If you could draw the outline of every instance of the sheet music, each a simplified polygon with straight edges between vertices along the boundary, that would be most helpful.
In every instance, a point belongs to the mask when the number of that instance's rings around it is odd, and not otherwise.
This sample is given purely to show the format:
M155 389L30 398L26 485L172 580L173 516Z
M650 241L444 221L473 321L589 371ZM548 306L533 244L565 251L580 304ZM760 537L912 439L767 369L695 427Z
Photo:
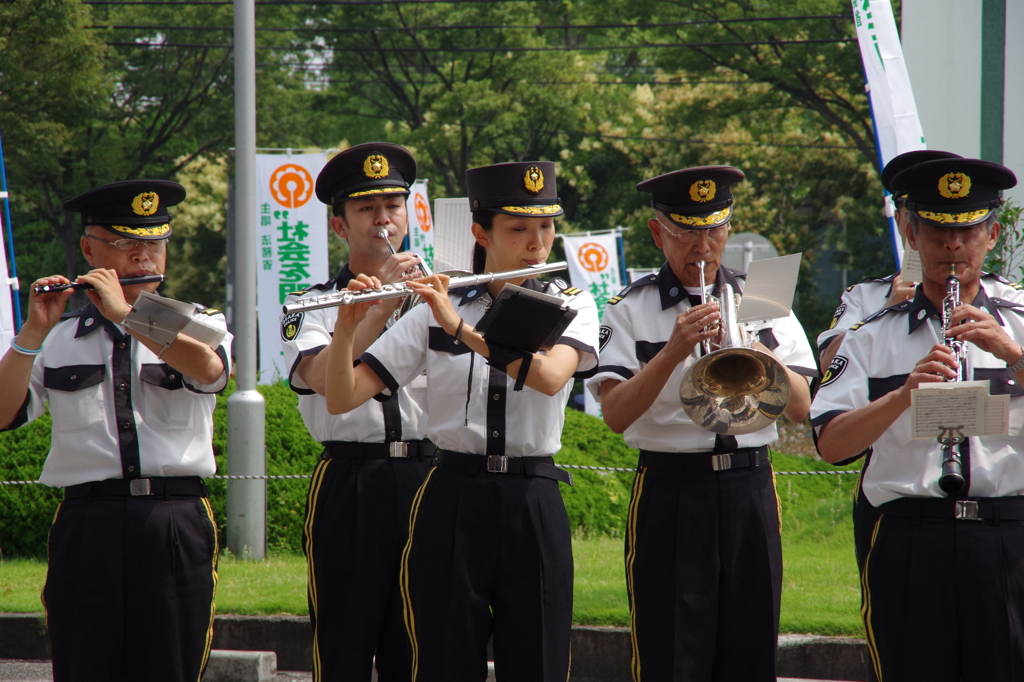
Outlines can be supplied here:
M966 436L986 435L986 411L989 386L989 381L941 382L923 384L918 388L911 391L912 404L911 427L913 439L936 439L943 429L956 427L959 433Z
M984 432L984 435L1007 435L1009 432L1009 412L1010 396L1006 394L1001 395L992 395L986 396Z
M435 199L434 214L434 272L462 271L472 272L472 255L475 242L471 229L473 220L468 198L441 198Z
M900 274L900 278L904 281L920 283L923 279L923 273L920 255L917 251L906 245Z
M775 319L788 316L791 310L802 254L797 253L776 258L766 259L751 262L743 289L743 294L737 314L738 323Z

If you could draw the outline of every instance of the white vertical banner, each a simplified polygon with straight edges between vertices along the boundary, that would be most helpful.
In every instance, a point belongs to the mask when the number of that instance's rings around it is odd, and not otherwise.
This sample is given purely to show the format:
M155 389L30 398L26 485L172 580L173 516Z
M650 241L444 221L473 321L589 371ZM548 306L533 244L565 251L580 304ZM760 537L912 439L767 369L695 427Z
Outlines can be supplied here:
M7 250L4 240L4 232L2 218L0 216L0 347L6 351L15 336L15 325L12 300L12 295L17 295L8 284L9 276L5 255Z
M603 313L604 307L608 300L617 294L622 288L617 246L617 233L610 233L601 235L587 236L561 235L569 268L569 275L573 286L590 292L596 301L599 313Z
M325 153L290 155L256 154L256 193L258 225L257 264L259 344L259 384L270 384L288 377L288 368L284 366L280 325L281 307L287 294L327 280L330 276L328 269L328 209L316 199L314 191L315 179L327 161Z
M434 265L434 225L429 203L426 180L418 180L410 187L410 193L407 202L409 251L420 255L432 272Z
M590 292L596 301L599 313L602 314L607 301L618 293L622 289L617 244L618 234L614 233L592 236L582 236L562 235L563 243L568 264L570 279L573 286ZM600 405L594 400L589 391L584 391L584 409L586 413L597 417L601 416Z
M890 0L852 0L852 7L876 130L880 161L882 167L898 154L926 148L923 132L894 17ZM893 240L898 259L902 263L902 241L894 231ZM890 220L890 228L895 231L895 221Z

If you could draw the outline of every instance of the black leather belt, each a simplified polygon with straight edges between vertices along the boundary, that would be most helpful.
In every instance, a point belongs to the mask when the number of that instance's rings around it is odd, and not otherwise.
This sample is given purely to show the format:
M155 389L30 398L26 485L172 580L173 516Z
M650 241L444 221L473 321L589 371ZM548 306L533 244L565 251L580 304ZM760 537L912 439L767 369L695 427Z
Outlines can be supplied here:
M480 455L440 449L437 451L436 464L461 470L472 473L514 474L546 478L572 485L572 478L569 472L554 466L552 457L511 457L503 455Z
M943 498L902 498L883 503L879 508L882 514L902 517L917 518L971 520L1024 520L1024 497L1016 496L1000 498L953 499Z
M90 482L66 487L64 491L66 499L106 497L184 496L189 497L209 497L208 486L198 477L154 477L152 478L124 479L112 479Z
M325 450L322 456L323 460L339 457L384 459L397 458L421 458L433 456L436 449L433 443L427 439L419 441L399 441L387 443L373 443L338 441L328 441L323 443Z
M768 450L767 445L755 448L741 448L730 453L696 452L675 453L640 450L639 466L645 468L684 471L720 471L739 468L752 468L758 466L767 459Z

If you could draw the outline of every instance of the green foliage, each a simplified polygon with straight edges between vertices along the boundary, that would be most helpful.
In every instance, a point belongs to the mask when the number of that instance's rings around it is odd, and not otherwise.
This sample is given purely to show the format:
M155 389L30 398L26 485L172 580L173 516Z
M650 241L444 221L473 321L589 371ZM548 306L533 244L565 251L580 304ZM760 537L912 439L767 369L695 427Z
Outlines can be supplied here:
M1024 208L1011 199L1006 201L999 210L998 219L1001 229L995 248L988 254L985 265L985 270L997 273L1013 281L1021 281L1024 277L1024 225L1021 221L1021 215Z
M634 477L632 471L617 472L570 469L574 482L572 487L562 485L561 489L571 527L576 533L584 535L620 535L624 533L626 516ZM638 452L626 445L621 435L615 434L600 419L576 410L567 409L565 423L561 439L562 448L556 457L556 464L627 468L635 470Z
M46 557L49 528L59 503L63 496L60 490L41 485L26 484L22 485L0 485L0 557ZM48 413L31 423L17 430L0 434L0 481L35 481L41 473L42 464L50 448L50 418Z

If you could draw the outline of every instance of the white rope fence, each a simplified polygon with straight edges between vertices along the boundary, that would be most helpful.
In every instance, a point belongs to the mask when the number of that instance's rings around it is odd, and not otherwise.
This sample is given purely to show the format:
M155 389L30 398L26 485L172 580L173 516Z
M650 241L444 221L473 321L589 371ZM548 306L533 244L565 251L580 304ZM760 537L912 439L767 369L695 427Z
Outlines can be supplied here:
M275 480L310 479L312 474L300 474L298 475L218 475L210 476L205 480ZM822 475L826 476L837 475L854 475L859 474L860 470L837 470L835 471L775 471L775 475ZM559 468L632 473L636 471L634 468L590 466L578 465L558 464ZM22 480L18 481L0 481L0 486L7 485L26 485L39 484L39 481L29 480Z

